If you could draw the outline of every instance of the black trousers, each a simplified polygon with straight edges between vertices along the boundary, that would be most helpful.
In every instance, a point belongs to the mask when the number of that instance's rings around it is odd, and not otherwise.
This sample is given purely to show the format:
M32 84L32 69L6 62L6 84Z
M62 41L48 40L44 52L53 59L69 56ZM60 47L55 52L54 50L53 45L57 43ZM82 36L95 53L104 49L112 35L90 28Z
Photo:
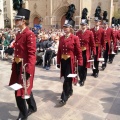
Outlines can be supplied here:
M102 64L102 68L104 65L106 68L108 58L108 54L109 48L108 43L106 43L106 49L103 54L104 60L105 60L103 66Z
M87 74L86 61L87 61L86 58L86 51L82 51L83 62L83 66L82 66L80 71L79 72L80 82L87 80L86 79Z
M98 47L96 47L96 54L94 60L94 65L95 69L93 69L93 74L99 73L99 61L97 60L98 56Z
M15 91L15 95L17 106L20 112L19 116L22 117L27 117L28 115L28 109L32 111L36 111L37 109L36 105L32 92L31 93L30 98L25 100L26 99L24 99L20 96L16 96L16 92ZM28 104L28 108L27 106ZM26 103L27 103L27 104L26 105Z
M112 63L115 56L115 54L109 54L109 62L111 62Z
M45 66L51 67L50 66L51 60L55 55L55 51L53 50L47 50L45 56Z
M69 97L69 94L70 96L73 92L72 85L72 78L68 78L67 76L71 73L72 73L71 68L71 60L69 57L67 60L61 59L61 70L62 74L64 77L63 90L62 94L61 95L61 99L65 101L67 101Z
M22 117L27 117L28 115L28 109L31 110L34 110L32 111L37 110L36 104L33 96L32 91L30 97L30 98L25 100L25 99L22 98L22 96L16 96L17 91L15 91L15 95L17 106L20 112L19 116ZM19 80L20 73L21 63L17 63L19 64L16 64L16 73L18 77ZM26 102L28 104L28 108L27 107Z

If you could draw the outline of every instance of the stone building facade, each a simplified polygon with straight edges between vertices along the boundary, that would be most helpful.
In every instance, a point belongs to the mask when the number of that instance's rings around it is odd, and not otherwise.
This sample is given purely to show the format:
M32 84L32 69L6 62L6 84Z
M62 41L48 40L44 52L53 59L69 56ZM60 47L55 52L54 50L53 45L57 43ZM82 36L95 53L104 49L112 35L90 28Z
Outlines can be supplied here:
M13 1L11 0L2 0L3 2L3 6L4 20L4 27L9 27L13 28L14 24L14 16L16 15L16 11L13 10Z
M58 26L60 29L65 19L65 13L67 12L69 4L74 4L76 8L76 10L73 18L76 22L76 26L80 26L79 25L81 19L81 15L83 8L87 8L88 10L88 14L89 18L91 18L90 22L90 26L92 26L95 10L98 5L100 5L103 12L104 11L108 11L108 18L110 21L111 24L111 18L113 15L114 9L114 5L116 1L117 4L119 0L118 1L108 0L43 0L25 0L26 8L30 9L31 10L30 25L32 28L34 25L35 24L42 24L43 27L48 28L56 26ZM118 9L117 7L116 9Z
M3 4L3 0L0 0L0 28L4 28L4 17Z
M40 24L44 27L42 28L49 28L57 26L57 27L61 28L62 24L63 25L65 18L65 13L67 12L69 4L74 4L76 8L76 10L73 18L76 22L76 27L78 27L81 20L81 15L83 8L87 8L88 10L88 15L90 19L89 25L92 26L94 21L95 20L93 20L96 7L99 5L101 6L102 11L107 11L108 13L108 18L110 22L108 23L111 23L111 18L115 15L118 19L120 15L120 0L23 0L24 2L23 7L24 7L31 10L30 23L30 27L33 27L35 23L36 24ZM14 13L12 9L12 4L9 2L13 0L2 0L7 2L7 4L6 6L8 10L7 11L7 17L10 18L10 23L11 27L13 27L13 23ZM10 5L11 7L7 7L7 5Z

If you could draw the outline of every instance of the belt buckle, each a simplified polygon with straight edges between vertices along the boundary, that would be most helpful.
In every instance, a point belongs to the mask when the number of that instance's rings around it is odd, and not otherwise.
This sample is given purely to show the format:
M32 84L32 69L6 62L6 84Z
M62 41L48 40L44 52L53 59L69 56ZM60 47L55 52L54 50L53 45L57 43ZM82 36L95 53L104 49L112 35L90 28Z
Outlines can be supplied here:
M15 61L17 64L23 60L20 58L15 58Z
M105 43L108 43L108 40L105 40Z
M96 45L97 48L98 46L98 44L94 44Z
M85 51L86 49L86 47L81 47L82 51Z
M62 58L65 60L66 60L71 56L67 55L62 54Z

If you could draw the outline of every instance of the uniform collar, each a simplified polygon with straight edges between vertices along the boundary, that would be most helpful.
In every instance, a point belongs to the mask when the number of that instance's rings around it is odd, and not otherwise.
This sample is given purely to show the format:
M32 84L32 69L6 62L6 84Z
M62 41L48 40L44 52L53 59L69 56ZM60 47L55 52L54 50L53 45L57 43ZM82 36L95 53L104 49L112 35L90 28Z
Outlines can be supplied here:
M82 33L83 33L88 29L84 29L83 31L82 29Z
M20 32L20 34L24 32L23 31L28 27L23 28Z
M67 38L72 34L70 33L66 35L65 34L65 38Z
M96 27L95 25L95 29L96 31L99 30L100 27L98 26Z

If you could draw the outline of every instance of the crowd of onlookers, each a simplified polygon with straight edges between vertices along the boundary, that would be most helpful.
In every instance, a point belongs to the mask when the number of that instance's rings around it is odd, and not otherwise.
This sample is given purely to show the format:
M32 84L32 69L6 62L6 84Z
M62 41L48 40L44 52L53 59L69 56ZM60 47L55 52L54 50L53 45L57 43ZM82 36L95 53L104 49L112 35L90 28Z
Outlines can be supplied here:
M41 29L31 28L31 29L34 33L36 36L36 65L43 65L43 69L44 68L47 70L49 70L51 65L51 61L53 57L56 57L57 52L59 43L59 39L64 33L62 29ZM7 60L9 56L14 55L14 43L16 38L16 34L17 34L19 30L17 29L10 29L6 28L8 29L0 29L0 51L3 50L4 50L4 58L2 59Z

